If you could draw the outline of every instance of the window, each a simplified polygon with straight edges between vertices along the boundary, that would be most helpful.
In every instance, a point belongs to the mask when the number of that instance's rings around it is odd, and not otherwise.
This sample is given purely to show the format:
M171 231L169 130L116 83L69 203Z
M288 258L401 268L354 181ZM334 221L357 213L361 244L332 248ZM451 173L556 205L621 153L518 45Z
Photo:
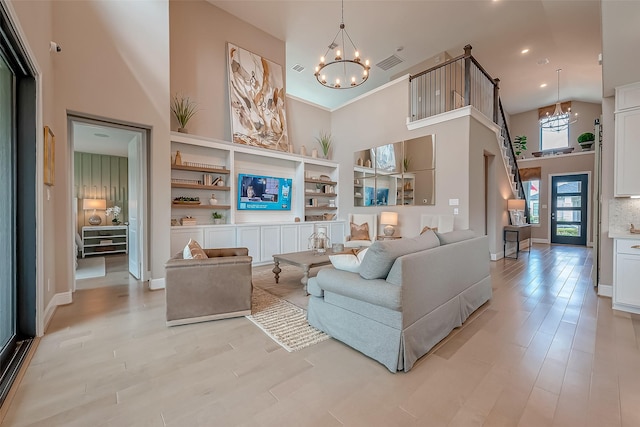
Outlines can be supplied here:
M541 119L541 126L547 121L559 121L558 125L566 125L565 129L560 131L546 130L541 128L541 138L540 136L541 145L540 150L547 150L561 148L567 148L569 145L568 131L569 119L569 114L564 114L562 118L558 119L546 118Z
M530 224L540 224L539 211L539 192L540 180L531 180L523 182L523 186L525 191L526 199L528 203L529 214Z

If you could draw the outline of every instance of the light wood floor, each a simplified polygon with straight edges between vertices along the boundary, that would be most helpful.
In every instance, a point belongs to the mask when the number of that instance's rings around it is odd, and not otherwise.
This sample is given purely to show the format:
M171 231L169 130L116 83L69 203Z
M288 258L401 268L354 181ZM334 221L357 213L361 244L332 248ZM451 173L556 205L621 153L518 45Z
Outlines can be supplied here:
M245 318L241 318L170 328L164 326L164 291L151 292L136 284L76 291L73 304L59 308L36 353L2 426L165 426L340 426L640 426L640 317L613 311L610 298L597 297L590 283L591 255L586 248L536 245L530 255L525 254L518 260L501 260L492 264L493 299L428 355L422 358L409 373L390 374L385 367L332 339L295 353L287 353Z

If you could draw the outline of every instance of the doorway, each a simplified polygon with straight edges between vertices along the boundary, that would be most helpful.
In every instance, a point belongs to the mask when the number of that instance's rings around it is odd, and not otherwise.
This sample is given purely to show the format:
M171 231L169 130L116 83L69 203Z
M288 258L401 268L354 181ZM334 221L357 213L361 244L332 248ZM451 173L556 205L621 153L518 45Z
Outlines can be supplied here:
M68 120L73 170L71 210L74 214L74 238L77 249L76 253L74 290L83 287L99 287L123 283L109 279L109 272L117 272L134 281L148 280L148 248L146 243L148 224L146 212L147 206L147 161L149 129L110 121L76 116L70 116Z
M588 225L587 216L588 194L588 174L574 174L572 175L552 176L551 183L551 243L568 244L586 246Z

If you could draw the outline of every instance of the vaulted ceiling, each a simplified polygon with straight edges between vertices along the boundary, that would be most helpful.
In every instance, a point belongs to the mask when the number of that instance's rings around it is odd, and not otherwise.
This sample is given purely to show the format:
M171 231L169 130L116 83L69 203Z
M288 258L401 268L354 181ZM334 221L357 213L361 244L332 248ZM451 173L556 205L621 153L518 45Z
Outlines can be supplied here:
M394 76L427 59L445 51L454 57L463 54L463 45L472 44L472 53L493 78L500 78L501 96L506 112L513 114L555 103L558 95L557 69L561 67L560 86L560 99L600 103L603 94L602 69L598 61L602 49L601 2L592 0L518 0L469 0L386 1L348 0L344 2L344 22L362 57L375 64L396 53L404 61L385 72L373 64L369 80L359 87L347 90L336 90L323 87L315 81L314 68L336 33L341 19L341 1L271 1L267 0L237 1L207 0L212 4L286 42L286 73L288 94L332 109L387 82ZM298 63L305 69L300 74L291 68Z

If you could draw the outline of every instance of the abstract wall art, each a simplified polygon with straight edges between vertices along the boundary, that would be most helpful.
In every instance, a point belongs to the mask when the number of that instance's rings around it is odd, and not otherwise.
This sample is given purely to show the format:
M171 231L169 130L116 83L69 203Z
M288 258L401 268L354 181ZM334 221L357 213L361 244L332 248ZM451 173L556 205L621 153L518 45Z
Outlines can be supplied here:
M260 56L228 43L227 53L229 90L232 127L232 141L237 143L281 151L288 151L289 147L285 109L285 94L282 67Z

